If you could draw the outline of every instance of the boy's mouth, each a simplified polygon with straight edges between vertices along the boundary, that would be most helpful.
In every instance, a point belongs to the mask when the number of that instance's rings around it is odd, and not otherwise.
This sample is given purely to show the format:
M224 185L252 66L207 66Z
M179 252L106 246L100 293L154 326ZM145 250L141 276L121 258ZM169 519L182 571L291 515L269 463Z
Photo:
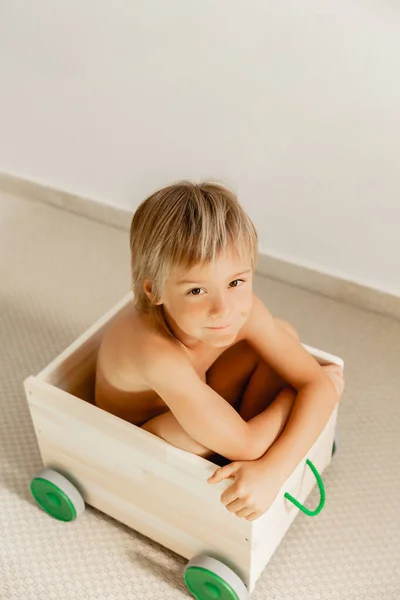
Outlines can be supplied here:
M227 329L232 324L227 324L227 325L215 327L207 327L207 329L214 330L220 330Z

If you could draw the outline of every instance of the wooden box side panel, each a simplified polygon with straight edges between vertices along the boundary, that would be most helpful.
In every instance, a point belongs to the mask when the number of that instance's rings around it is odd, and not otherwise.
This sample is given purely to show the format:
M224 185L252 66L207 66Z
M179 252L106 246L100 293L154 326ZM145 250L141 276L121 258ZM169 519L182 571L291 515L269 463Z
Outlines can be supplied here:
M104 315L97 320L93 325L84 332L45 368L37 375L37 379L45 381L78 397L93 402L93 394L96 362L98 350L105 332L112 322L116 318L124 312L131 309L133 296L131 291Z
M337 405L323 431L313 446L283 486L276 499L270 508L261 518L254 522L252 534L252 547L251 570L249 585L251 591L294 520L300 511L295 505L285 498L284 494L288 492L301 503L305 503L313 488L317 485L315 477L306 462L308 458L313 464L321 475L329 465L332 458L332 449L335 433L338 409Z
M205 552L222 560L236 570L245 583L249 583L251 550L251 524L229 513L220 501L221 492L231 483L225 482L211 487L206 480L217 467L208 461L173 447L155 436L36 378L30 377L25 382L27 397L42 457L44 464L65 474L81 491L86 502L112 517L189 559L199 553Z

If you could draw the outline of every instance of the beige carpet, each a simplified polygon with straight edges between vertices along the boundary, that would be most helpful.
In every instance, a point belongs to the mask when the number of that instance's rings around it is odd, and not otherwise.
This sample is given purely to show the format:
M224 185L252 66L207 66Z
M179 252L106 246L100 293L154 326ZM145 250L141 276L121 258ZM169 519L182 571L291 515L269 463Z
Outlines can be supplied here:
M35 505L29 494L29 482L42 465L21 381L29 374L35 374L126 293L129 283L128 234L36 202L0 194L0 578L0 598L28 600L117 599L177 600L189 597L181 578L186 561L124 526L90 508L74 524L64 524L50 518ZM398 504L400 500L400 322L373 314L273 281L259 278L255 288L275 315L288 320L299 330L303 341L344 357L346 365L347 388L339 413L340 447L325 477L328 504L315 519L299 515L260 579L251 599L286 600L400 599L400 521ZM314 492L310 504L318 499Z

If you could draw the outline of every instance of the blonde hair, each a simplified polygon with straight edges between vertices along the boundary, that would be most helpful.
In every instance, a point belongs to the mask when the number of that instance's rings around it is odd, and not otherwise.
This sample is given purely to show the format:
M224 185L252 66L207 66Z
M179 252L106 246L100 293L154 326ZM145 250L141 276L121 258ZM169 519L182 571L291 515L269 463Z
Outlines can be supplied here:
M233 192L218 184L208 182L197 184L184 181L157 191L141 203L133 216L130 231L131 271L135 308L140 311L151 312L165 325L162 306L155 304L161 300L166 279L176 268L183 267L189 269L197 264L213 261L223 249L230 245L235 249L240 257L249 257L254 271L257 254L257 235L254 225L239 203ZM146 281L151 281L151 301L145 293L144 286Z

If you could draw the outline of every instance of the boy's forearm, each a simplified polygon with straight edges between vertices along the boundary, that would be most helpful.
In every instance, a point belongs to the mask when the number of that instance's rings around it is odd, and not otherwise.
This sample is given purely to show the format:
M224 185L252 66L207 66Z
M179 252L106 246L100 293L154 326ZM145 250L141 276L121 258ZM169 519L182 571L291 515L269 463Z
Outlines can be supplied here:
M288 387L283 389L273 401L268 408L258 415L250 419L248 423L251 429L251 443L254 455L253 459L261 458L276 441L282 433L286 425L296 397L297 393L293 388Z
M260 460L270 463L272 459L279 467L279 472L282 484L284 483L317 440L328 421L339 399L334 387L329 381L320 380L305 387L298 392L294 405L285 428L279 438Z

